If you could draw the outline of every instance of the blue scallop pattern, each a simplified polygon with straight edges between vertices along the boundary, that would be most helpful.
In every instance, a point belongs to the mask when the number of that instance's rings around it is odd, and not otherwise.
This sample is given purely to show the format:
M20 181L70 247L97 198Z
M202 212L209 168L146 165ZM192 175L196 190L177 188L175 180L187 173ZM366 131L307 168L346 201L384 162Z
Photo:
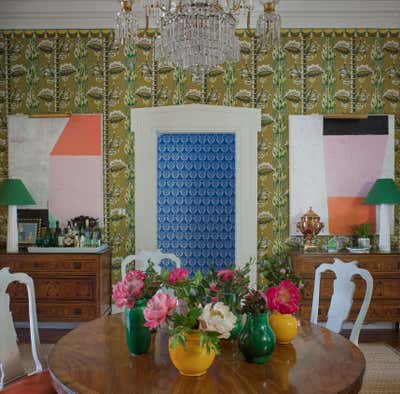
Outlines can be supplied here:
M234 264L235 258L235 137L233 133L170 133L158 135L158 185L157 189L158 231L158 247L164 252L174 253L181 258L183 267L187 268L191 274L198 270L207 273L211 264L218 269Z

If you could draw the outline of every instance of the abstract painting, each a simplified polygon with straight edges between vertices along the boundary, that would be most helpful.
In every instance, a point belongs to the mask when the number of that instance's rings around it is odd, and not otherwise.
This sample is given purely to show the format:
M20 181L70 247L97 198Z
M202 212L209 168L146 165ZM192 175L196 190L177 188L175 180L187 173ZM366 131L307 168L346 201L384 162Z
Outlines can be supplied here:
M22 179L36 202L35 209L48 209L50 217L64 225L72 218L82 214L103 220L103 171L102 148L102 114L76 114L68 117L58 118L45 117L41 118L32 118L27 116L15 115L9 117L9 176Z
M394 130L393 117L382 116L369 118L362 122L324 122L323 116L317 115L291 115L289 119L290 195L290 235L300 234L296 229L296 224L310 206L319 215L325 226L321 234L351 235L352 231L351 225L367 222L371 223L374 231L378 220L376 206L363 204L365 198L377 178L394 178ZM386 117L381 124L376 123ZM378 124L375 129L372 125Z

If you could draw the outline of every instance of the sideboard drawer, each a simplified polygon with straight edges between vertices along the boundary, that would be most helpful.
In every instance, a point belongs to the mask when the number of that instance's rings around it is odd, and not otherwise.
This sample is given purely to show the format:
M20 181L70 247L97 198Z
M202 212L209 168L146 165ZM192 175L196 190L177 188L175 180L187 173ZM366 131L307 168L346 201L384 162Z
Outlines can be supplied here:
M395 278L374 278L373 289L373 299L400 299L400 276ZM333 287L334 277L330 278L322 278L320 285L320 299L331 299L333 292ZM354 299L363 299L365 295L366 287L365 281L360 278L354 278L353 280L355 284ZM305 279L304 284L303 298L311 301L313 297L314 279Z
M36 301L57 300L95 301L96 277L64 278L44 278L40 277L34 279ZM22 300L27 301L27 296L26 285L15 282L9 285L8 292L10 294L11 300L17 302Z
M95 304L73 303L64 304L57 303L59 304L47 303L42 302L37 305L37 314L41 317L41 321L71 321L69 322L88 321L97 317L98 315ZM27 303L16 302L11 304L10 308L12 312L14 321L29 321L29 312Z
M335 257L345 262L357 261L360 268L364 268L371 272L372 276L374 273L385 274L400 274L400 255L366 254L354 254L350 256L347 254L342 255L330 254L320 255L322 254L313 254L303 254L295 257L294 269L297 275L302 276L314 276L316 268L325 263L333 263Z
M73 255L64 255L60 259L60 255L46 254L47 255L37 254L28 254L22 259L16 255L10 255L1 261L2 266L9 266L11 272L24 272L29 274L42 273L50 273L54 272L61 273L71 273L80 275L85 274L96 274L97 270L97 258L94 256L86 256L81 254Z
M366 322L387 322L400 321L400 306L397 302L389 301L377 301L372 304L370 304L365 321ZM329 301L321 301L319 306L318 321L326 321L330 303ZM300 306L299 315L301 319L310 320L311 314L311 304L304 304ZM348 319L348 321L354 321L356 319L362 303L361 301L355 301L352 306Z

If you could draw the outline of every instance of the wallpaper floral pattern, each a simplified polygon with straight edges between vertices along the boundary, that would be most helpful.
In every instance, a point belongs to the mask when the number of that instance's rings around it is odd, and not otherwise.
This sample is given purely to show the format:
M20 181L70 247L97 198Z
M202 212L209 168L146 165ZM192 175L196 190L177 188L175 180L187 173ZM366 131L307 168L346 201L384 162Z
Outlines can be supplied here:
M113 247L114 280L118 278L120 262L124 256L134 251L134 145L129 123L129 108L194 103L234 106L257 107L262 109L262 129L259 135L258 150L259 189L258 194L258 253L282 253L288 232L288 162L287 127L289 114L325 113L377 113L396 114L396 152L399 150L400 112L400 30L296 30L284 31L280 47L269 53L261 53L256 40L251 33L239 31L241 54L240 63L220 66L198 81L180 69L157 63L154 58L154 35L145 33L136 46L113 48L110 30L0 31L0 178L7 177L7 115L21 113L103 113L104 133L106 204L106 219L109 223L107 236ZM0 235L5 239L6 229L6 212L3 208L0 213ZM400 156L396 154L396 178L400 180L399 162Z

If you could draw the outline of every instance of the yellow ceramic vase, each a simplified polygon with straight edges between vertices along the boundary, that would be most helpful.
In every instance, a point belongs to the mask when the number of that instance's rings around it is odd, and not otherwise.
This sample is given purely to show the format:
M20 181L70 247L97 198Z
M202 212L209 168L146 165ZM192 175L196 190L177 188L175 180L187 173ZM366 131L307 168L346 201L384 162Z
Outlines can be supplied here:
M296 337L298 329L297 321L295 317L290 314L281 314L277 312L270 315L270 325L275 334L277 343L284 344L288 344Z
M181 374L185 376L201 376L205 374L214 361L215 355L214 351L207 352L206 346L200 347L200 333L193 333L191 334L185 334L186 344L185 348L180 344L173 349L169 346L169 354L172 362Z

